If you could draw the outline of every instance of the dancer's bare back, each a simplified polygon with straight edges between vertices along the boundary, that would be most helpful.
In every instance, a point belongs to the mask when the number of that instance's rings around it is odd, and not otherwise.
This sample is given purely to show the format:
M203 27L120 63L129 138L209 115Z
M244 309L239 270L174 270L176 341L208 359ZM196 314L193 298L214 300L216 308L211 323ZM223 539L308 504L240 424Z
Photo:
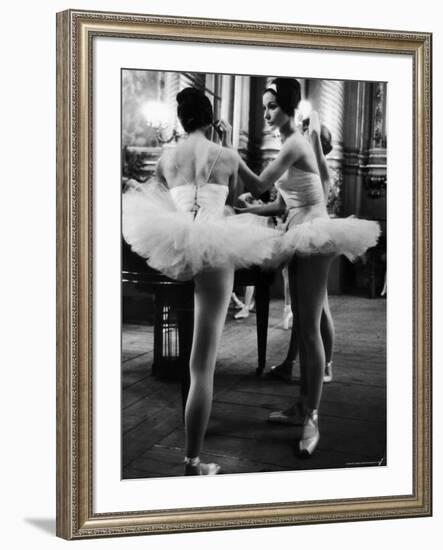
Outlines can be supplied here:
M157 177L166 183L170 189L180 185L184 185L188 183L210 183L228 186L231 190L236 186L239 163L239 157L236 151L217 145L202 137L198 138L191 137L181 143L174 149L166 150L160 159L157 166Z

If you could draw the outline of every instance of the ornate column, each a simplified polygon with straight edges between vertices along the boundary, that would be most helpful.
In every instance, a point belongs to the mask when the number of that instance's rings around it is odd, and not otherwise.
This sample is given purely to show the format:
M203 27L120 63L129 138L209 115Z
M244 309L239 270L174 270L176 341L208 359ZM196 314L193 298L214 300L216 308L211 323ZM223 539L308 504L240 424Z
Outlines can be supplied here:
M386 82L373 82L372 85L371 103L372 101L370 145L368 152L368 161L365 168L364 191L362 206L362 217L377 220L381 227L382 233L377 246L369 250L367 255L370 268L368 276L368 284L371 297L374 297L382 291L386 292L386 187L387 183L386 126Z
M347 82L346 105L347 109L345 118L346 128L345 151L346 203L345 213L381 218L385 205L381 203L377 206L374 201L367 200L383 196L386 179L386 124L385 117L386 95L386 83L354 82ZM381 211L375 213L374 208Z
M311 103L312 109L318 112L321 123L325 125L331 133L332 143L332 151L328 154L327 158L331 176L331 185L327 205L330 216L341 215L342 203L343 165L344 158L343 149L344 130L343 123L345 96L345 81L339 81L316 79L306 81L306 92L307 100ZM336 258L331 267L328 282L328 291L332 294L338 294L342 292L343 266L341 258Z
M386 83L382 82L377 82L373 84L373 99L374 111L373 122L372 143L372 147L378 149L386 149L386 124L384 115L386 106Z
M366 168L365 186L368 197L374 199L385 197L387 159L386 150L387 139L386 136L386 120L385 116L386 104L386 83L382 82L377 82L372 84L372 123L370 145L368 152L368 160Z
M343 173L344 151L343 143L344 127L345 85L345 81L321 80L308 80L308 95L307 99L311 102L313 110L318 111L321 122L331 131L333 148L328 157L328 162L332 177L332 182L328 202L328 210L331 216L340 214L342 202L341 193L343 181Z
M235 82L234 105L233 132L234 145L243 159L246 159L249 145L249 128L250 106L250 76L235 76Z
M367 114L371 107L369 83L358 81L347 81L345 86L346 96L346 116L344 120L345 129L344 136L344 172L343 215L360 215L363 186L364 182L362 168L367 162L367 151L369 146L370 128Z
M231 75L221 75L221 80L220 85L221 89L220 98L221 96L220 109L220 118L227 120L231 125L233 121L234 107L235 76Z
M346 82L345 149L345 187L343 212L345 215L354 214L362 218L376 220L380 223L383 233L377 246L367 251L365 263L358 263L352 266L353 286L368 291L372 298L383 288L384 273L386 261L385 234L386 212L385 187L386 183L386 126L385 117L386 95L386 84L377 82Z

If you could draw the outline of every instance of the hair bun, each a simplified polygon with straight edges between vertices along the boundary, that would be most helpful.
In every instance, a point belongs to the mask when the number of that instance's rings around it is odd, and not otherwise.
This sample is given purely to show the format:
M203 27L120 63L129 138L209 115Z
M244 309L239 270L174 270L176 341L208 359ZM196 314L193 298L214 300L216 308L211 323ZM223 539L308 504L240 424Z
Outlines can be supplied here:
M181 123L186 132L191 132L195 130L206 126L212 123L213 117L212 106L210 101L203 91L199 89L191 87L189 87L180 91L176 96L177 104L177 113Z
M301 99L301 90L300 83L294 78L278 77L273 80L271 84L267 89L275 94L278 105L282 108L282 110L290 116L293 116L296 109Z
M195 88L189 87L182 90L177 94L176 99L178 104L181 104L187 101L190 101L195 100L204 96L203 92Z

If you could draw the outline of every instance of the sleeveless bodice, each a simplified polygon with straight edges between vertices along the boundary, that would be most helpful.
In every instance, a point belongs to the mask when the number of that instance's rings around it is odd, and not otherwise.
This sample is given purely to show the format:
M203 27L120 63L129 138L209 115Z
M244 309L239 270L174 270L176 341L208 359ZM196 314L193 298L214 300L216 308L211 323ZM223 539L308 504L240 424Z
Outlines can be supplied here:
M276 183L276 187L288 208L289 212L286 222L287 229L294 225L298 225L317 218L328 218L327 210L324 199L324 192L319 175L299 169L295 167L290 167L282 178Z
M199 207L195 218L208 217L219 217L223 216L225 203L229 191L227 186L213 183L205 183L197 185L188 183L190 184L179 185L170 190L171 196L178 211L185 212L193 212L196 200Z
M319 175L296 168L292 166L287 171L281 179L276 184L276 186L286 204L289 209L315 205L324 202L323 189Z

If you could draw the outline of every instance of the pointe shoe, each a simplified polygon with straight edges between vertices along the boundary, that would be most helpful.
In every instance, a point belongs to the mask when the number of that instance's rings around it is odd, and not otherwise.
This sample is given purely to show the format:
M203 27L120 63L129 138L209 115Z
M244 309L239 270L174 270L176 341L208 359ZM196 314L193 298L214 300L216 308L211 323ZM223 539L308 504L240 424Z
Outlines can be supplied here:
M198 458L185 459L184 476L207 475L217 475L221 470L220 464L214 463L201 463L199 458Z
M239 312L234 315L234 319L244 319L248 317L250 312L248 307L246 306L244 306Z
M328 384L326 383L330 383L333 381L332 366L333 362L331 361L326 364L324 375L323 378L323 383Z
M232 302L233 301L235 309L243 309L245 306L245 304L237 297L235 293L233 293L231 297Z
M307 410L303 425L303 429L301 438L299 442L299 452L300 456L304 457L308 457L312 455L318 444L320 437L318 426L318 411L315 409L307 409Z
M271 423L287 425L292 425L299 426L303 424L305 413L305 406L304 401L305 400L301 399L294 405L285 410L275 411L271 412L268 417L268 421Z
M268 373L269 377L274 379L276 378L284 381L288 383L292 381L292 373L295 361L285 361L278 365L272 365Z
M289 330L287 329L292 328L293 320L293 315L292 311L291 306L286 306L284 307L283 316L283 320L282 324L284 330Z

